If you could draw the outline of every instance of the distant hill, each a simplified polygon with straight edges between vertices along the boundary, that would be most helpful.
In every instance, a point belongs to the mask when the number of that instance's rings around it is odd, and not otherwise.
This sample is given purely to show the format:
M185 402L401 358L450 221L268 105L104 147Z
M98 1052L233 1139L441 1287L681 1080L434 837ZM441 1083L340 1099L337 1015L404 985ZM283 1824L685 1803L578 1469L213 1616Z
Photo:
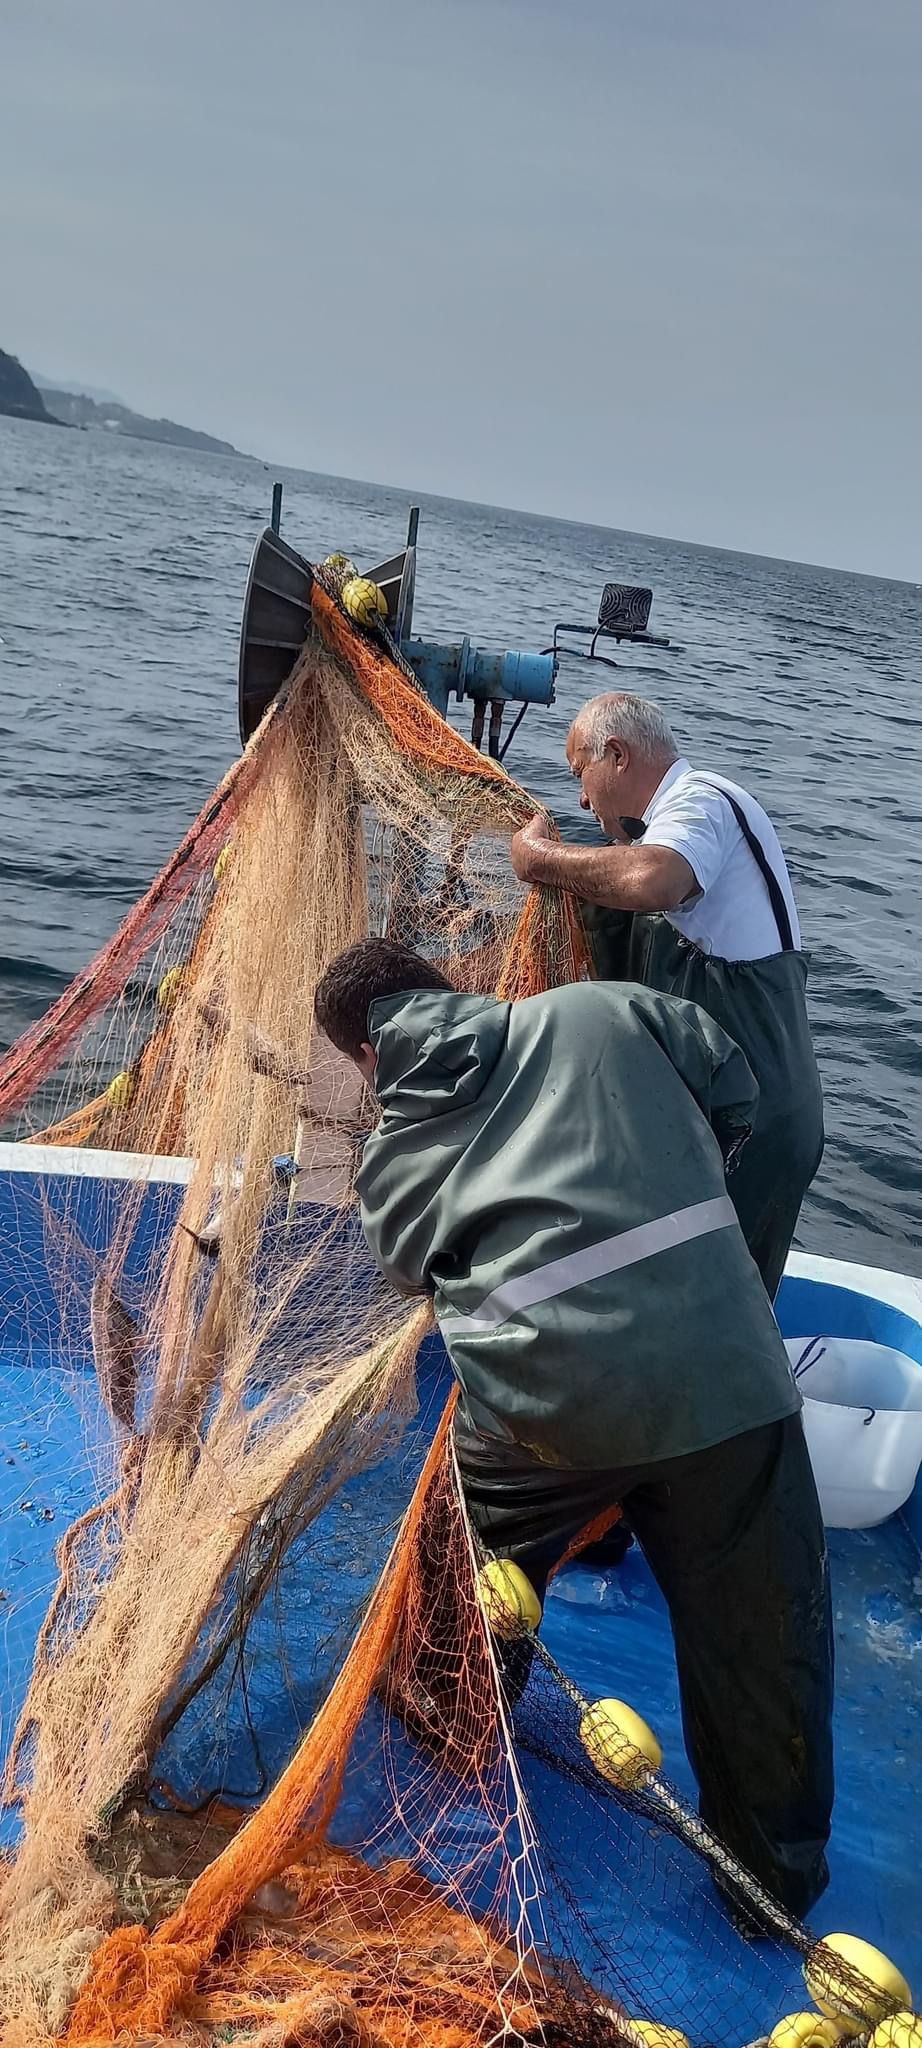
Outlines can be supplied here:
M81 392L66 392L55 386L44 386L43 391L54 407L56 415L68 425L221 454L231 455L239 453L231 443L163 418L157 420L138 414L119 402L110 400L99 401Z
M0 415L53 424L61 424L56 414L49 412L38 388L17 358L0 350Z
M239 451L229 442L163 418L157 420L138 414L105 393L85 386L71 391L52 381L32 377L16 357L0 350L0 414L32 421L106 432L224 455L236 455Z
M36 370L32 374L34 382L42 393L49 394L65 393L89 398L101 403L122 404L117 394L106 388L93 386L76 379L53 379Z

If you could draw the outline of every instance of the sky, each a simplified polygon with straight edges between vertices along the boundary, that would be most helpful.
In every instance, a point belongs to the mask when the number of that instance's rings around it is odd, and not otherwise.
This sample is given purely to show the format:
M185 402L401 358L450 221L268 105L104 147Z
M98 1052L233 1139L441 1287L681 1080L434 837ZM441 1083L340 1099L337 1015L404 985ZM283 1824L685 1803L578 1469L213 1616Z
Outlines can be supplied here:
M49 376L108 388L139 410L208 430L269 461L631 529L922 581L922 261L922 3L906 0L347 0L0 0L0 345Z

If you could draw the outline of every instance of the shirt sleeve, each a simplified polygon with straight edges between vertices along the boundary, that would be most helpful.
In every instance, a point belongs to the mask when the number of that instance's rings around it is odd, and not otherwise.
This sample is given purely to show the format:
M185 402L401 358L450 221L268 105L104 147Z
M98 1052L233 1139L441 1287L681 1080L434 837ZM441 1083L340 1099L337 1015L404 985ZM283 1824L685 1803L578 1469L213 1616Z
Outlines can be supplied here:
M705 894L718 878L732 849L734 838L738 830L728 805L716 790L681 787L659 807L644 836L643 845L665 847L682 855L693 869L700 893Z

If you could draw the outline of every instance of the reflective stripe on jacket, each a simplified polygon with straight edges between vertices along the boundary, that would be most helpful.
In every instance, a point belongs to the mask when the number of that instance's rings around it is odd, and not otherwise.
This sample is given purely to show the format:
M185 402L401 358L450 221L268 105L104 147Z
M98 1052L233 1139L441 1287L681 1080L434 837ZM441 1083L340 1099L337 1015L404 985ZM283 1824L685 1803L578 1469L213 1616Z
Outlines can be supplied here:
M374 1003L368 1025L376 1051L381 1122L366 1146L358 1183L365 1234L386 1277L402 1292L429 1291L474 1426L513 1438L551 1463L596 1468L689 1454L798 1410L800 1400L771 1310L726 1191L723 1160L753 1121L759 1092L740 1049L697 1006L634 986L579 983L511 1005L482 997L426 992Z

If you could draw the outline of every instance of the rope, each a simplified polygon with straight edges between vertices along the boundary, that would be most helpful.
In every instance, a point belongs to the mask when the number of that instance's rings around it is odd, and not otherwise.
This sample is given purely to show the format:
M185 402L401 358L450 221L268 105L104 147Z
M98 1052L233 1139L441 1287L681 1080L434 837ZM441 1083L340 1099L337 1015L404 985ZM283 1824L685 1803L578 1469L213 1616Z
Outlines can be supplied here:
M107 943L71 983L55 1004L18 1039L0 1063L0 1119L17 1110L36 1086L60 1060L107 995L100 992L123 986L133 967L163 931L195 878L182 875L197 854L216 836L215 827L228 811L238 806L251 781L272 727L287 700L284 691L274 700L243 753L226 773L182 840L147 891Z
M644 1780L644 1794L658 1809L661 1816L693 1852L706 1860L746 1903L756 1916L778 1938L788 1943L803 1957L815 1946L815 1939L800 1922L786 1912L720 1841L699 1817L692 1812L656 1773ZM582 1718L592 1705L564 1672L539 1638L533 1636L534 1650L538 1659Z

